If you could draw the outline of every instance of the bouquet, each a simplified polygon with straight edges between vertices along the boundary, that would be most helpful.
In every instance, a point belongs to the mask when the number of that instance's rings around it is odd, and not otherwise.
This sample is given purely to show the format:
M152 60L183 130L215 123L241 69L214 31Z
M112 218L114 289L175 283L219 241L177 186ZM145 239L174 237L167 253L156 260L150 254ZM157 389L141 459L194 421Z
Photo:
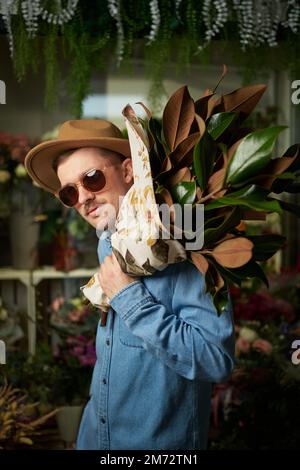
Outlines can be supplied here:
M140 103L146 112L147 119L139 119L129 104L123 110L131 147L134 173L134 184L123 199L116 223L116 231L112 236L112 248L123 270L132 275L151 275L157 269L164 269L168 264L187 260L193 263L205 278L206 291L211 294L218 314L222 313L228 302L228 283L240 284L245 279L259 278L268 286L268 281L260 263L268 259L285 245L285 237L277 234L247 235L246 220L265 220L267 215L273 213L281 214L286 210L299 217L300 210L298 206L279 199L278 195L284 192L297 193L300 189L297 179L300 170L299 145L293 145L280 157L272 155L277 138L286 126L275 126L264 129L253 129L245 124L246 118L250 115L266 89L266 85L254 85L241 88L217 98L215 94L217 87L212 91L208 90L196 102L192 99L186 86L181 87L171 96L164 109L162 120L156 119L145 105ZM186 231L173 208L177 204L182 207L188 206L195 222L200 204L204 209L204 222L196 234L202 243L189 246L191 226ZM83 293L96 305L108 309L109 300L102 294L96 275L84 288ZM170 223L163 225L155 205L164 204L170 208ZM219 83L228 71L225 66ZM162 232L166 232L169 240L162 239Z

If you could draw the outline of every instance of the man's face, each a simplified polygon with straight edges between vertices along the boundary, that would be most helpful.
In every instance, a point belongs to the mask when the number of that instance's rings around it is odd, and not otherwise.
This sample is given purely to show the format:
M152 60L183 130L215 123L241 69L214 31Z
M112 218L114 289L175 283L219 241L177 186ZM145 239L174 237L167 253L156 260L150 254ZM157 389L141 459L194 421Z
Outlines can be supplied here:
M117 155L112 155L103 149L90 148L83 148L76 150L70 155L63 159L58 165L57 174L62 186L72 183L77 185L79 196L78 202L74 207L82 217L94 227L102 231L109 223L109 226L118 214L120 202L119 198L125 195L133 183L132 168L132 163L130 157L122 162L118 159ZM82 184L78 184L82 175L92 169L102 169L108 167L104 172L106 179L106 184L104 188L98 192L92 192L83 187Z

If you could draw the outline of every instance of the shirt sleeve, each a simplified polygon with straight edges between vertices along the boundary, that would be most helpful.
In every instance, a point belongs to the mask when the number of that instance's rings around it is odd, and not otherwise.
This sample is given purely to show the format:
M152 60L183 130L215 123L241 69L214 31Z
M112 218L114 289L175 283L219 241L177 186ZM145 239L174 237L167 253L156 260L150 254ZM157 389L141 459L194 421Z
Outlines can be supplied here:
M228 293L228 304L224 312L219 317L213 303L212 296L205 292L205 286L204 277L190 261L184 261L165 268L169 271L172 285L172 309L168 310L163 304L155 299L141 281L135 281L124 288L110 299L110 305L125 322L130 331L144 341L144 347L180 375L188 379L219 383L227 380L234 366L234 330L231 300Z

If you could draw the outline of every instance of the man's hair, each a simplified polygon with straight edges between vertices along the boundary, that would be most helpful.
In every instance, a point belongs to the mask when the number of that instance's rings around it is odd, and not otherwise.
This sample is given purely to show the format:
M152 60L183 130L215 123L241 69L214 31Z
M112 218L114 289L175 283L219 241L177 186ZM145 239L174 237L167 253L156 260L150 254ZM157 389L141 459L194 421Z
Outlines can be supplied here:
M117 152L102 148L96 147L91 147L98 151L99 155L100 156L106 159L108 159L121 162L125 160L127 157ZM74 148L61 153L53 160L52 167L57 174L57 170L60 163L67 158L77 150L78 150L78 148Z

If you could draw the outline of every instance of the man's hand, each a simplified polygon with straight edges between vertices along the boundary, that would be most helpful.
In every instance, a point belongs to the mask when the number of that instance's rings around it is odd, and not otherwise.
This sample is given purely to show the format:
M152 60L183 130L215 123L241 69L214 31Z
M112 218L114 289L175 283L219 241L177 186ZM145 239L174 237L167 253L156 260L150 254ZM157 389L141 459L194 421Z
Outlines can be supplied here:
M130 276L122 271L118 262L113 252L111 256L106 256L101 264L100 269L98 275L99 281L102 289L109 299L110 299L115 295L122 289L131 283L139 279L137 276Z

